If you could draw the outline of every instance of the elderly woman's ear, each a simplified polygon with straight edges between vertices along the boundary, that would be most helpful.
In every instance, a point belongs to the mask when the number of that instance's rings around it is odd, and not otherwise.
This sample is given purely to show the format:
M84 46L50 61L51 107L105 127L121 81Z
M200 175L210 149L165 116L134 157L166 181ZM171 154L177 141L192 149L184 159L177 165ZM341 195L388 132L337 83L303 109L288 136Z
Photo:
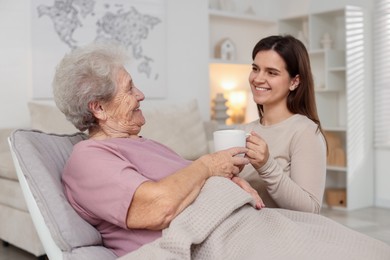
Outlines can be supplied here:
M102 120L106 120L107 116L103 108L100 103L101 102L95 101L91 101L93 102L89 102L88 106L90 110L97 119Z

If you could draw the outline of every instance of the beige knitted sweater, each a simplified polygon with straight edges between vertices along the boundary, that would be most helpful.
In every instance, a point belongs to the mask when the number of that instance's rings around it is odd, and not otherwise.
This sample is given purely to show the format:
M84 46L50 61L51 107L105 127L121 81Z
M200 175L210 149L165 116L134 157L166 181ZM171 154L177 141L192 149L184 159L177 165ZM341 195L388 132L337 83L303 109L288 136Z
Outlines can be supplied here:
M237 128L243 129L248 133L255 131L267 142L270 153L270 157L266 164L256 171L251 165L246 166L240 175L250 183L258 192L265 203L266 207L274 207L314 213L319 213L322 203L325 184L326 170L326 145L323 135L317 131L317 126L313 121L302 115L297 114L277 124L269 126L263 126L257 120Z

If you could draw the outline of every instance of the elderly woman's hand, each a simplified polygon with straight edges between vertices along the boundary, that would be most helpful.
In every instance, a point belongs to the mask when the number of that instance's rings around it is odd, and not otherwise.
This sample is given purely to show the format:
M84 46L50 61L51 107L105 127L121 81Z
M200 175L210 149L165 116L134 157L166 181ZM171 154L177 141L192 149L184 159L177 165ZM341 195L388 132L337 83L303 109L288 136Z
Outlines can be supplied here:
M249 149L242 147L235 147L232 148L202 156L200 159L205 165L209 171L209 176L219 176L224 177L231 178L236 175L242 170L243 166L249 163L249 159L242 156L238 156L247 152Z
M248 152L246 153L246 157L247 157L254 168L257 169L261 168L267 161L269 157L269 152L267 143L259 136L256 132L252 131L250 136L248 137L247 138L246 147L248 148Z

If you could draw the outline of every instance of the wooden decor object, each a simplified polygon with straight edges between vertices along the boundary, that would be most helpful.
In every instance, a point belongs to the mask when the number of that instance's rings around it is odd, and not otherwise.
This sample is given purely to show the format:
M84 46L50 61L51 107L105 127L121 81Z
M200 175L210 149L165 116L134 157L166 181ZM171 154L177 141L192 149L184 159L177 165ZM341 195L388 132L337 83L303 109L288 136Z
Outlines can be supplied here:
M342 188L331 188L327 189L326 190L326 202L328 206L339 206L346 207L346 200L347 202L346 194L346 190Z
M327 164L332 166L336 166L345 167L346 165L346 156L345 151L342 145L340 136L336 134L330 132L326 132L326 136L328 144L328 149L329 151L327 159Z

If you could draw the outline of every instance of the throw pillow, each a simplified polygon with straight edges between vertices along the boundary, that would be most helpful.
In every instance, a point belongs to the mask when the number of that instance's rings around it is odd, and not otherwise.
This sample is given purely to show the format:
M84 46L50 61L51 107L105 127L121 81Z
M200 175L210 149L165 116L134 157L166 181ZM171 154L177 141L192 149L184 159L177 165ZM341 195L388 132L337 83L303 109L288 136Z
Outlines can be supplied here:
M47 133L68 134L79 132L79 130L74 127L66 118L64 114L54 105L40 103L34 102L29 102L28 105L31 121L31 128L35 129L40 130Z
M193 161L208 152L208 143L203 121L196 100L191 100L191 101L179 104L166 104L159 107L146 109L142 109L146 122L142 128L140 134L146 138L157 141L167 146L185 158Z

